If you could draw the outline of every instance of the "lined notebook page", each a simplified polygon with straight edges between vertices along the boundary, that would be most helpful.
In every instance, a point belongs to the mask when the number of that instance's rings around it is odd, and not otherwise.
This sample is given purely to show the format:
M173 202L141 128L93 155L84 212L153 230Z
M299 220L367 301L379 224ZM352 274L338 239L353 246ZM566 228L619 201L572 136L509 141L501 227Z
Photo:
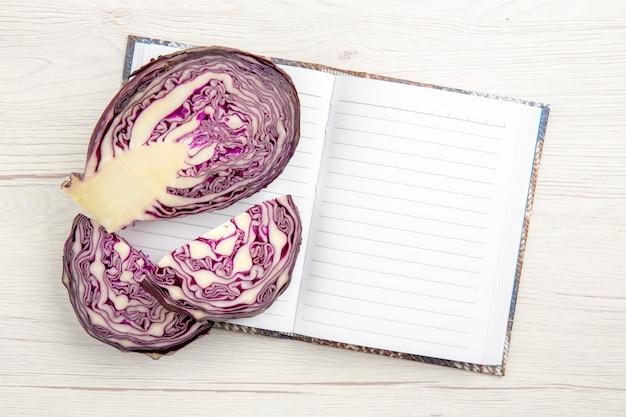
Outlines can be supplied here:
M119 232L131 245L145 253L155 262L171 251L185 244L260 202L287 194L291 194L301 214L304 229L301 254L298 258L290 286L268 310L261 314L252 318L233 321L234 323L277 331L292 332L301 276L311 219L315 188L318 176L331 94L335 76L322 72L290 66L281 66L291 77L295 84L301 104L301 136L296 152L283 173L265 189L218 212L197 214L181 218L150 222L141 222L129 228ZM152 44L136 43L132 71L158 55L175 51L175 48Z
M348 343L440 358L486 364L501 364L502 354L524 213L541 109L519 104L433 89L352 77L338 77L336 81L311 234L300 297L295 332L310 336Z

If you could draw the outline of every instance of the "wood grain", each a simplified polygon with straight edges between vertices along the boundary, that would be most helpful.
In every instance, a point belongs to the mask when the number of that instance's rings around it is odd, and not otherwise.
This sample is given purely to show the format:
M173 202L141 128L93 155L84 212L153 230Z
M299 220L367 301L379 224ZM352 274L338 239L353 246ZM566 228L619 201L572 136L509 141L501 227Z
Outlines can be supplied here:
M626 3L607 0L500 2L496 0L407 1L233 1L121 1L35 0L28 2L4 1L0 6L0 106L2 117L0 140L0 261L3 283L0 293L0 416L169 415L344 415L375 416L626 415L626 110ZM502 378L297 342L217 330L173 356L158 361L119 352L88 337L77 323L60 280L61 248L78 207L59 191L59 184L71 171L81 171L89 135L101 111L120 85L125 40L128 33L196 43L228 45L268 55L549 103L551 111L524 265L506 376Z

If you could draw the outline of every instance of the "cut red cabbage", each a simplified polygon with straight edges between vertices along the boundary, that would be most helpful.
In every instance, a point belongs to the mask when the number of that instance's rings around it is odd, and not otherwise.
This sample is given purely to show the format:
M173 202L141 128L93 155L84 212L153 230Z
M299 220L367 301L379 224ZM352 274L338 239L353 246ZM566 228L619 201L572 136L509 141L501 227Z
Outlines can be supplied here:
M254 316L266 310L289 285L301 242L302 228L299 214L291 196L283 196L254 206L222 225L167 255L158 262L158 270L153 274L147 276L144 282L145 287L161 301L179 311L187 312L199 320L208 319L221 320Z
M66 287L77 318L87 333L95 338L121 350L145 353L155 358L175 351L208 332L212 325L211 319L229 319L254 316L268 309L289 285L301 244L302 230L300 216L291 196L283 196L253 206L245 212L172 252L155 264L116 234L107 232L103 226L81 214L76 216L64 247L63 266L63 282Z
M64 246L63 269L63 282L69 293L70 299L78 320L89 335L120 350L145 353L155 359L166 354L170 354L208 332L213 324L209 321L199 322L189 315L167 309L141 286L141 281L157 269L142 253L135 250L115 234L108 233L102 226L79 214L74 220L70 234Z
M139 220L146 221L180 216L223 208L264 188L282 172L295 151L300 133L300 104L295 88L289 76L270 60L234 49L218 47L206 47L181 51L155 60L139 70L106 107L91 136L84 173L72 175L61 187L111 233Z

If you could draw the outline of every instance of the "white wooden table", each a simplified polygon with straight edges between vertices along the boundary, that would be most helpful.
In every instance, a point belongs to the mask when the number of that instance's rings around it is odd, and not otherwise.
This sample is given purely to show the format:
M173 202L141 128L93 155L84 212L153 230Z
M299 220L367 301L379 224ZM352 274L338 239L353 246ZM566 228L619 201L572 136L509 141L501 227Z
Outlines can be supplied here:
M448 1L213 1L120 1L4 0L0 2L0 268L0 416L61 416L356 415L433 416L626 415L626 2L610 0ZM471 90L550 103L551 110L505 378L296 342L218 330L167 359L152 361L135 354L123 354L90 338L78 325L61 282L61 248L78 207L58 189L69 172L82 170L90 130L108 101L119 87L126 39L128 33L200 44L219 44L270 55Z

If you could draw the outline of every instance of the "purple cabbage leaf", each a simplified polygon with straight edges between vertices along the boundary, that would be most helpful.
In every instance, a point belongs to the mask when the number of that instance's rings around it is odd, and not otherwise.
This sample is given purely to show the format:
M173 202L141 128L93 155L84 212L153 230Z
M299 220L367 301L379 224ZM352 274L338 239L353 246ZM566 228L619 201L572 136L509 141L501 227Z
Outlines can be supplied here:
M167 309L142 287L141 282L146 276L155 272L155 266L140 252L135 250L115 234L110 234L100 225L80 213L74 219L70 234L64 246L63 269L63 282L68 291L70 299L78 320L89 335L120 350L144 353L156 359L162 355L170 354L208 332L213 325L210 321L199 322L189 315Z
M158 262L158 270L144 281L145 287L165 304L192 315L199 320L220 320L250 317L264 312L289 285L301 243L302 229L299 214L291 196L285 196L268 200L254 206L218 227L170 253Z
M73 173L62 185L62 189L76 201L110 232L115 232L138 220L147 221L222 209L261 190L280 175L295 152L300 133L300 104L292 79L270 60L235 49L219 47L205 47L190 49L161 57L142 67L109 103L96 125L89 143L83 174Z

